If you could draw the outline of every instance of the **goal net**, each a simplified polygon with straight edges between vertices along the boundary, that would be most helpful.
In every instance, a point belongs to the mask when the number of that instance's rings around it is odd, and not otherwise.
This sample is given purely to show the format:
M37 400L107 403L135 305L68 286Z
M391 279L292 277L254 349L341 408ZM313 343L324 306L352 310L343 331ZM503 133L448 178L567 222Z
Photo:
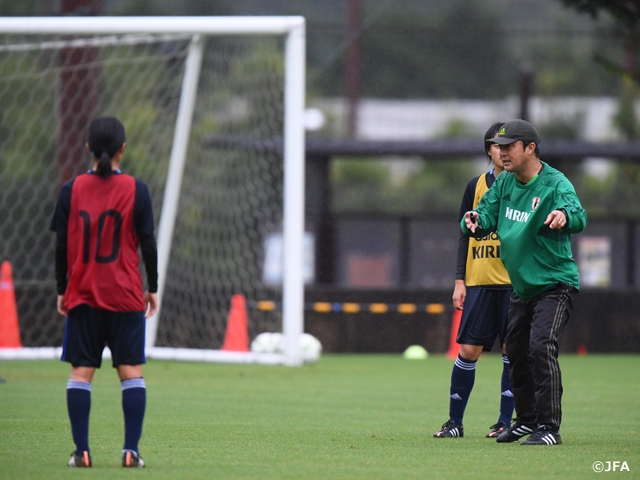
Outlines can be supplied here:
M304 175L302 110L304 102L304 20L298 17L118 18L82 18L0 19L0 212L0 259L12 263L22 343L26 347L60 347L65 323L55 309L53 233L47 230L61 184L90 167L90 154L85 150L86 130L91 119L99 115L116 115L127 128L127 148L121 169L147 182L152 196L158 238L161 310L147 322L147 356L196 359L204 357L197 352L219 351L224 341L232 296L238 294L246 298L249 339L265 331L284 332L285 354L268 362L300 364L299 341L303 323L302 249L304 213ZM265 278L266 244L275 237L283 239L284 262L280 279ZM251 354L207 355L207 360L261 361Z

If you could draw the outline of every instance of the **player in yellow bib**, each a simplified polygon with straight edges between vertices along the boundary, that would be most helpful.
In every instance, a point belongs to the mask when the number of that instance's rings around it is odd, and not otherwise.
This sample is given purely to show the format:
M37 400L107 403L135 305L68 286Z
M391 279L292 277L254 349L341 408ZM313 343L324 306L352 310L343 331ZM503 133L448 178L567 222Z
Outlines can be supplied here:
M479 240L460 234L455 285L453 297L453 308L463 311L456 342L462 345L454 365L451 377L449 419L433 437L440 438L464 437L463 422L464 412L474 384L476 363L482 352L490 350L497 336L502 346L503 358L503 368L501 382L500 412L497 423L491 426L486 436L493 439L510 426L514 403L509 377L508 362L504 348L504 340L506 336L509 302L512 289L508 274L500 258L500 241L494 232ZM499 148L490 142L498 133L503 124L495 123L485 133L485 150L492 165L491 170L471 180L468 184L461 203L460 218L468 211L476 208L483 196L491 187L496 178L503 170Z

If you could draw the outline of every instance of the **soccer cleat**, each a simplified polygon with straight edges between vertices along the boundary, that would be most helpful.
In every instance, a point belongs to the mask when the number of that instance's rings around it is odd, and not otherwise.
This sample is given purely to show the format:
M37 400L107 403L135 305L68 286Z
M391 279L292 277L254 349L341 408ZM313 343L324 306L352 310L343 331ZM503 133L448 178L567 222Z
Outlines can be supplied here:
M509 443L517 441L524 436L532 433L535 429L537 425L531 424L520 423L517 419L516 422L510 427L501 432L497 437L496 440L499 443Z
M520 445L556 445L562 443L561 438L559 432L546 425L541 425Z
M463 426L459 424L453 420L449 420L443 425L440 431L436 432L433 436L436 438L455 438L464 436L463 431Z
M71 457L68 463L68 467L74 467L87 468L92 467L92 462L91 457L88 451L84 451L79 455L72 451Z
M491 426L489 431L486 435L487 438L494 438L498 437L501 433L507 429L508 429L508 427L507 423L503 421L500 421L494 425Z
M122 457L122 466L126 468L144 468L145 464L143 460L138 453L127 450L123 452Z

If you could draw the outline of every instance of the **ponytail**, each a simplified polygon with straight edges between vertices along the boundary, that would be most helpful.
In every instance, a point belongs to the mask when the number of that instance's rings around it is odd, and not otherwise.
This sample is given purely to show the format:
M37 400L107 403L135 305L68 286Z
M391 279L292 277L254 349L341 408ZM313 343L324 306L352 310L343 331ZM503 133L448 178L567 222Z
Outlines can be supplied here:
M97 170L97 174L102 178L104 178L111 174L112 170L111 161L107 152L102 152L98 161Z
M112 173L111 160L122 147L126 141L125 130L123 125L116 117L98 117L90 123L88 133L88 144L93 156L98 162L96 172L102 179L108 176Z

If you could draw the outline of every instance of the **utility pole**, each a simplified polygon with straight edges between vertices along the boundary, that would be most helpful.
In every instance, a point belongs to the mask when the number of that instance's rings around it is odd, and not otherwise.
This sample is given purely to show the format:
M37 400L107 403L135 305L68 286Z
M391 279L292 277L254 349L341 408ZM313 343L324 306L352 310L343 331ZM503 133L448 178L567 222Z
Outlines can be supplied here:
M349 44L347 52L346 77L348 104L348 137L352 138L356 136L358 128L357 124L358 108L358 103L360 91L360 0L347 0L348 20L348 32Z
M59 186L87 168L85 147L87 127L92 118L96 117L98 106L99 96L98 87L99 69L96 64L99 52L98 47L64 47L59 51L58 60L60 69L58 87L58 149L57 156L58 162ZM101 14L101 0L60 0L59 9L61 16L94 16Z
M520 114L519 118L525 120L529 121L530 116L529 105L530 99L533 91L534 71L533 66L529 63L525 63L521 65L519 73L520 109Z

